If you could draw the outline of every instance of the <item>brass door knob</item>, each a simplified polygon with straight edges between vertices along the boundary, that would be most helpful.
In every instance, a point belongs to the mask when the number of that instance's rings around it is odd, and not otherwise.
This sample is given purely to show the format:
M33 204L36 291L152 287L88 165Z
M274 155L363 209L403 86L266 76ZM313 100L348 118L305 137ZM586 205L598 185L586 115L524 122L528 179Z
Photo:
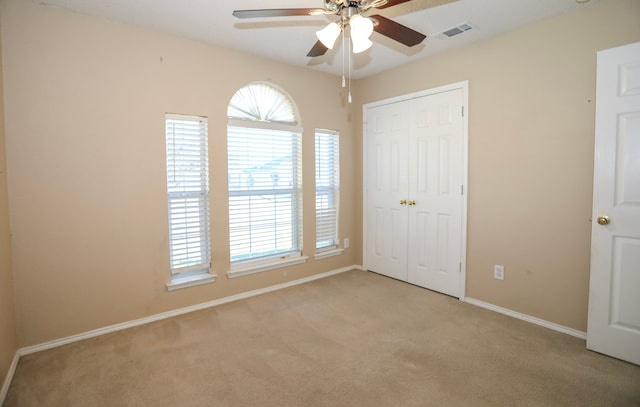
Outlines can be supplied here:
M606 225L610 224L611 220L608 216L602 215L597 217L597 223L601 225Z
M404 199L400 201L400 204L404 206L405 205L407 204L407 200L404 200Z
M415 206L416 205L416 201L414 200L412 200L407 203L411 206Z

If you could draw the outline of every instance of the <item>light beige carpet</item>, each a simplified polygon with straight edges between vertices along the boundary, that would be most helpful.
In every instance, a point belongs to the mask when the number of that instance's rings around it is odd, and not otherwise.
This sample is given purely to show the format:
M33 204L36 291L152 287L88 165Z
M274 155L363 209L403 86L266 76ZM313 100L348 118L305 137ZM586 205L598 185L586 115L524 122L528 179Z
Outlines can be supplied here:
M322 280L26 356L20 360L5 406L325 406L640 406L640 368L587 350L582 340L470 305L452 298L368 272L352 271Z

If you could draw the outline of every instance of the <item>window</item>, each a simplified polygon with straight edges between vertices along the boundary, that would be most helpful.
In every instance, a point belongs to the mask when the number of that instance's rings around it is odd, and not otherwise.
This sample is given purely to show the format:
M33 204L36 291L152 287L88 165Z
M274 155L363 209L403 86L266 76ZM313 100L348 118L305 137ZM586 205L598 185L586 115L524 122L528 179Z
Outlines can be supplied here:
M256 267L256 261L261 264L276 263L280 267L283 263L305 261L301 256L302 240L301 132L293 103L283 92L266 83L252 83L241 89L231 99L228 109L227 151L228 155L229 226L231 271L228 276L233 277L273 268L269 266Z
M167 114L165 118L166 124L166 150L170 263L172 282L167 286L169 290L211 281L210 266L210 233L209 210L208 153L207 119L203 117Z
M316 193L315 203L316 207L316 247L318 251L334 249L338 247L339 183L339 136L337 132L317 129L315 135L315 171Z

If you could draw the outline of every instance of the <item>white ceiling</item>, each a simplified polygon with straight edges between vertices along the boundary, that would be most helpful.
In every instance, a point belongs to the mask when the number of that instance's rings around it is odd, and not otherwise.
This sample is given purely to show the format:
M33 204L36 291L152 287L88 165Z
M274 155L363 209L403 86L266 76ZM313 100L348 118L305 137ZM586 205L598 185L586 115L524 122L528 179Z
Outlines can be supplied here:
M31 0L43 5L48 5L202 41L263 56L297 66L306 67L338 75L342 74L343 64L341 40L323 56L309 59L306 55L316 40L315 32L328 24L329 20L326 16L285 17L241 20L232 16L233 9L290 8L322 8L325 0ZM423 43L411 48L406 47L376 33L371 37L374 44L368 51L354 56L352 77L357 80L430 55L477 41L524 25L591 4L598 0L582 3L571 0L414 0L409 2L368 14L381 14L428 36ZM445 40L439 39L437 34L461 23L470 23L475 29Z

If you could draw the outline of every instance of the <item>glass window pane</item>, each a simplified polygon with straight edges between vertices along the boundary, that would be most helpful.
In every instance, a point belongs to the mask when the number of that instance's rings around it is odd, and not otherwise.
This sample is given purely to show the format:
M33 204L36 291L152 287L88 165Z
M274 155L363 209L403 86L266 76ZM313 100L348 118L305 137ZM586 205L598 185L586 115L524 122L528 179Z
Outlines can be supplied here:
M338 246L339 184L339 138L338 133L326 130L316 130L315 141L315 165L316 197L315 201L316 207L316 249L324 249Z
M167 171L168 212L170 259L170 267L173 274L189 271L199 267L210 268L209 184L208 179L208 155L207 118L167 114L166 119L166 149Z

